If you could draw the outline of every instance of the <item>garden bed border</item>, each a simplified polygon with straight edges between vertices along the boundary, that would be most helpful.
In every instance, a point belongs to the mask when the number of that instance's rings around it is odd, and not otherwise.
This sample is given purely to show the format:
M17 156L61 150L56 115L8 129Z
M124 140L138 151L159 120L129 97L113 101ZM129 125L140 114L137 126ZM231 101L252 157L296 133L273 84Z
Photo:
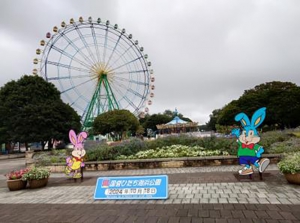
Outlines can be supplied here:
M0 155L0 160L13 159L21 158L25 158L25 153L21 153L17 154L4 154Z
M170 168L193 167L209 166L230 165L238 165L238 158L235 156L209 156L205 157L193 157L171 158L159 158L151 159L129 160L116 160L85 162L84 171L101 171L112 170L135 169L139 169L162 168ZM266 154L261 157L270 159L270 163L276 164L280 161L283 155L281 154ZM64 172L65 167L66 165L62 163L55 163L52 165L47 167L51 169L51 172Z

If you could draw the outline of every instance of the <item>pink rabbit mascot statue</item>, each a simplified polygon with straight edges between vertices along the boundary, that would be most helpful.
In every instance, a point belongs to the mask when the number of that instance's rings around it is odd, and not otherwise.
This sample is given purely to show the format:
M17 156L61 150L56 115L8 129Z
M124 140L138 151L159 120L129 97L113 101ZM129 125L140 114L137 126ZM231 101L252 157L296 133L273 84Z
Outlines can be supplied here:
M66 161L67 165L65 170L65 174L70 177L77 178L81 178L80 168L83 167L84 167L83 157L85 156L86 152L83 146L83 142L87 137L87 133L85 132L80 132L77 137L76 134L74 131L75 130L70 130L69 133L69 137L70 141L73 145L74 146L74 150L72 152L72 157L67 157Z

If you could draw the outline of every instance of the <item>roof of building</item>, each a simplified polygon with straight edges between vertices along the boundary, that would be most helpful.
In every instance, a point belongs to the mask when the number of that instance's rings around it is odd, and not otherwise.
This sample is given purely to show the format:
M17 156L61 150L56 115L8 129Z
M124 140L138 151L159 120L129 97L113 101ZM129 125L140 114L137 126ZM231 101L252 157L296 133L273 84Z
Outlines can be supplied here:
M186 123L188 122L181 119L177 116L175 116L174 119L167 123L165 124L167 125L182 124Z

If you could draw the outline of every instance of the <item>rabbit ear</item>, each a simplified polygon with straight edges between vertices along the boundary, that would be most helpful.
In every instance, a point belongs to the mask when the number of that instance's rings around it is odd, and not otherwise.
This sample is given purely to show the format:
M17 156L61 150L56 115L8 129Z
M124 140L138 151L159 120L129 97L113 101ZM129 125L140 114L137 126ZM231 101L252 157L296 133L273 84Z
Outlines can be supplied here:
M77 143L77 137L75 132L73 131L75 130L70 130L69 132L69 136L70 142L74 145L78 144Z
M251 121L251 125L255 128L256 128L264 121L266 114L266 108L264 107L262 108L261 108L256 111L255 112L252 117Z
M83 142L86 137L87 139L87 133L85 132L81 132L78 136L78 141L76 142L81 143Z
M250 121L248 117L245 113L240 113L235 116L235 121L240 121L243 127L248 126L246 125L250 125Z

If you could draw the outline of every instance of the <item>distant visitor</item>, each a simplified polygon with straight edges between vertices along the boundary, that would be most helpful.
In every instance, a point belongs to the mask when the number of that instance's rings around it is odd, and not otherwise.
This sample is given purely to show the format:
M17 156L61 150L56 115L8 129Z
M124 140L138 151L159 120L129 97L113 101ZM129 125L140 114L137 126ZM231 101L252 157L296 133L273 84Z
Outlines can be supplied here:
M251 121L245 113L240 113L235 116L235 121L240 121L243 129L241 134L238 128L232 130L232 134L238 138L237 142L238 144L238 154L239 162L243 167L239 172L240 175L248 175L253 174L253 168L255 167L261 173L265 171L270 162L270 160L266 158L260 158L264 152L263 146L259 145L260 138L256 129L261 125L265 118L266 114L266 108L264 107L257 110L253 115Z

